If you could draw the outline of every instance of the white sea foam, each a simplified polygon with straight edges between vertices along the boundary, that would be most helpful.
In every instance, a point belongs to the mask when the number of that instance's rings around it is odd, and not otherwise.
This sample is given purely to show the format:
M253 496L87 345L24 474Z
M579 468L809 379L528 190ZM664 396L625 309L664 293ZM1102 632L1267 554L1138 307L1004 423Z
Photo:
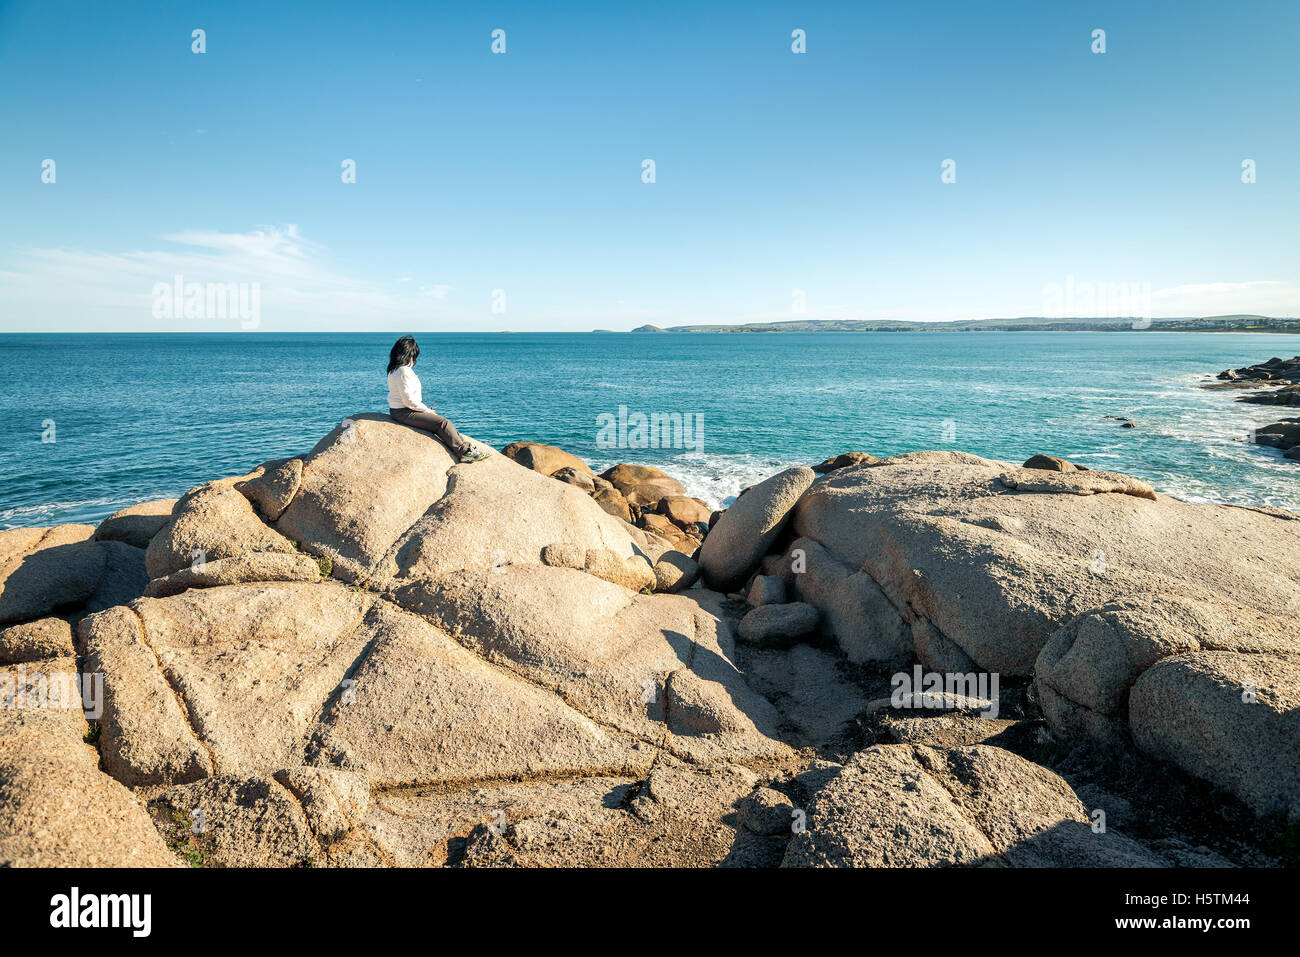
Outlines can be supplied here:
M701 499L714 509L724 508L732 503L742 489L792 466L810 463L754 454L710 455L700 452L690 452L659 460L637 460L641 464L650 465L660 469L680 481L689 495ZM592 465L598 472L618 463L613 460Z
M56 502L16 506L6 509L0 510L0 529L38 526L53 521L63 523L77 520L68 518L68 514L97 513L110 513L133 503L119 499L100 498L96 499Z

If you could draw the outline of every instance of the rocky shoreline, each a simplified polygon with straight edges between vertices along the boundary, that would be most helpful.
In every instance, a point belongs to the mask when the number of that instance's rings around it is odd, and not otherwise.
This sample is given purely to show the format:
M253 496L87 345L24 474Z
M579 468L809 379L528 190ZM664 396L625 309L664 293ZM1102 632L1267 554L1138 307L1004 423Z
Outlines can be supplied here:
M1274 404L1285 405L1300 404L1300 355L1289 360L1273 357L1265 362L1237 369L1224 370L1216 376L1216 380L1224 386L1261 390L1239 397L1238 401L1260 404Z
M767 477L717 513L660 470L624 463L597 475L576 455L536 442L517 442L482 463L459 465L437 441L378 414L350 416L306 454L119 512L100 524L0 531L0 866L1266 866L1296 862L1300 794L1300 521L1281 509L1188 504L1157 493L1139 479L1037 454L1020 466L949 450L878 457L857 451Z
M1264 405L1300 405L1300 355L1289 360L1276 357L1255 365L1219 372L1214 383L1207 383L1206 388L1243 388L1251 391L1236 398L1239 402ZM1253 443L1278 449L1286 459L1300 461L1300 418L1290 417L1255 429L1248 439Z

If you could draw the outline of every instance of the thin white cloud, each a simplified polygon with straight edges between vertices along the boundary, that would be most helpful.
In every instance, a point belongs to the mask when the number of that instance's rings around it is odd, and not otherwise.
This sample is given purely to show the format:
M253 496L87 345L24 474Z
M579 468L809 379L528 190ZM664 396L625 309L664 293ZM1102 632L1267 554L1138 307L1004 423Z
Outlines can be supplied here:
M1152 292L1152 298L1169 298L1187 295L1205 295L1234 294L1246 290L1282 287L1287 286L1286 282L1279 280L1258 280L1241 282L1221 282L1186 284Z
M1189 283L1152 291L1153 312L1158 316L1204 316L1230 314L1258 314L1274 316L1300 316L1300 283L1281 280L1251 280L1230 282Z
M261 293L261 311L265 327L300 328L305 324L363 328L377 323L399 325L445 318L443 305L431 302L445 299L451 286L427 283L417 290L351 275L331 259L326 248L304 236L295 224L279 227L263 225L243 234L191 228L162 236L160 247L121 253L67 248L23 248L0 271L0 289L9 303L24 305L27 315L15 315L10 321L30 330L34 317L61 328L60 317L74 318L80 327L148 329L159 325L152 315L154 285L183 276L186 283L258 283Z

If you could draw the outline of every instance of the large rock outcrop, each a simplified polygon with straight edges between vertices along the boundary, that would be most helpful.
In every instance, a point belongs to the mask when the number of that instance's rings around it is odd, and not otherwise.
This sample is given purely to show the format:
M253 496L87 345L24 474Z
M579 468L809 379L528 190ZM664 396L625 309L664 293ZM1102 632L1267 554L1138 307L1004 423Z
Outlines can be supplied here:
M718 519L700 550L699 561L706 587L721 591L729 591L741 586L779 536L792 510L816 476L811 468L797 467L782 472L746 490Z
M782 864L787 867L827 867L1007 866L1020 867L1151 867L1169 864L1115 831L1095 830L1088 810L1060 776L1000 748L979 745L945 750L909 745L879 745L858 753L814 797L803 829L791 839Z
M199 866L236 867L280 867L369 865L387 863L364 830L364 819L371 803L370 783L364 776L338 771L303 767L283 769L268 775L224 774L167 789L151 800L148 808L162 830Z
M1038 657L1035 672L1044 712L1055 729L1071 738L1084 739L1103 749L1124 748L1129 742L1128 694L1139 677L1162 660L1195 652L1212 651L1248 657L1259 654L1287 655L1295 653L1297 628L1292 620L1251 610L1224 600L1208 601L1157 593L1125 596L1084 611L1055 632Z
M591 479L594 473L581 459L564 450L554 446L533 442L514 442L503 448L502 455L529 469L550 477L565 469L571 469L576 473Z
M1130 728L1136 745L1146 753L1175 764L1234 793L1260 814L1276 814L1300 822L1300 654L1202 652L1167 657L1143 672L1131 689L1129 700Z
M1183 505L1117 473L1017 467L955 452L849 458L823 476L793 468L749 489L707 529L703 508L657 469L622 465L597 478L544 451L459 465L433 437L375 414L347 418L311 451L111 518L99 533L84 525L0 533L0 679L103 676L102 697L88 725L78 704L0 715L0 862L248 866L579 865L903 864L1138 865L1168 863L1157 851L1091 828L1086 809L1056 774L999 748L917 731L906 743L865 749L841 767L816 755L852 753L879 697L870 672L917 658L936 669L1036 675L1037 699L1057 735L1146 753L1231 790L1261 813L1294 813L1299 526L1287 512ZM715 590L739 588L758 570L752 608ZM611 513L599 497L617 495L636 526ZM788 831L808 796L808 830Z
M41 617L56 609L83 603L93 595L105 572L107 547L90 539L96 529L88 525L62 525L49 528L0 530L0 625Z
M162 499L137 504L122 509L102 521L95 530L94 539L102 541L119 541L141 549L147 548L150 541L169 521L173 509L177 503L177 499Z
M295 549L292 541L272 529L257 515L248 499L235 488L236 481L252 480L260 471L247 479L229 479L207 483L187 493L175 505L166 524L149 542L145 558L149 578L156 579L215 560L241 557L247 553L266 552L292 553Z
M639 545L652 545L662 539L662 548L679 550L689 556L696 551L707 529L710 509L702 500L687 497L682 484L655 467L626 463L616 465L597 477L586 464L569 453L551 446L523 442L510 444L502 451L505 456L535 472L571 486L588 495L608 514L635 528L632 538ZM655 555L648 555L653 564Z
M735 663L734 629L719 607L720 596L712 593L643 596L572 569L534 565L508 567L500 571L461 572L436 582L421 580L400 585L393 594L399 603L421 613L486 659L555 692L579 711L642 741L695 760L776 759L789 753L776 731L777 717L771 705L749 688Z
M1141 481L1100 471L1058 472L1020 468L959 453L929 452L894 456L877 464L841 469L821 479L800 499L792 518L793 533L816 543L839 565L811 575L806 596L798 574L792 578L802 597L831 617L844 605L876 608L875 638L852 637L850 648L877 645L883 658L892 650L900 621L912 631L919 658L938 669L954 660L1006 675L1029 675L1037 656L1054 632L1077 614L1124 595L1159 594L1236 606L1275 618L1300 614L1300 524L1285 515L1227 506L1191 505L1154 493ZM859 573L870 579L888 601L883 604Z
M542 550L553 543L565 543L583 550L606 549L622 559L642 554L627 524L609 514L579 488L518 467L505 458L495 455L485 461L455 468L445 493L397 538L385 561L376 568L377 574L403 578L434 578L458 571L500 569L512 564L539 564Z
M395 543L447 490L449 472L456 462L451 452L433 437L397 423L386 415L362 414L349 417L322 439L302 461L299 489L294 499L283 509L274 527L312 554L331 558L335 575L346 581L361 581L372 575Z
M1229 789L1258 811L1289 811L1296 799L1296 750L1280 743L1294 731L1294 697L1300 689L1300 521L1280 510L1189 504L1156 494L1144 483L1116 473L1018 468L960 453L913 453L840 470L815 483L793 511L792 541L772 568L782 573L801 599L820 609L824 624L852 660L894 667L911 654L940 673L986 671L1013 676L1035 675L1045 717L1057 734L1108 750L1137 747ZM1252 674L1259 675L1260 697L1255 705L1228 708L1230 691ZM1142 709L1132 708L1133 688L1143 687ZM1196 652L1217 652L1205 659L1184 657ZM1211 688L1227 689L1218 704Z
M356 417L303 458L301 488L276 525L307 537L293 544L335 557L334 573L354 584L292 582L303 556L253 551L154 580L146 597L89 617L80 628L89 667L106 674L107 690L100 745L106 769L131 786L186 785L217 775L263 776L298 765L345 768L384 787L451 786L483 780L642 774L663 754L698 761L777 762L791 758L772 705L749 688L734 661L734 628L710 592L696 597L639 594L635 588L602 579L599 567L565 568L543 564L544 555L564 552L640 563L645 588L656 582L630 528L571 485L522 469L500 456L423 476L424 511L413 518L411 471L382 461L403 444L417 446L410 458L439 457L433 439L380 418ZM364 487L365 507L360 525L352 507ZM399 522L383 512L389 504L406 511Z
M177 863L142 807L127 788L99 770L96 750L83 740L88 731L74 659L64 657L25 665L19 675L16 669L0 669L0 679L22 679L24 694L34 694L39 685L43 701L39 707L15 705L8 701L0 711L0 867L168 867Z

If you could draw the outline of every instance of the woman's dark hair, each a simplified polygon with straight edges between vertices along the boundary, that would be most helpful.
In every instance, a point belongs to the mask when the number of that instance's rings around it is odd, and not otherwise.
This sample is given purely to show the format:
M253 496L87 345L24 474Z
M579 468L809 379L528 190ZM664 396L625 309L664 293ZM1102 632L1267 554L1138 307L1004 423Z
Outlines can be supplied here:
M407 365L414 366L420 351L415 339L409 335L398 339L391 349L387 372L391 373L400 367Z

